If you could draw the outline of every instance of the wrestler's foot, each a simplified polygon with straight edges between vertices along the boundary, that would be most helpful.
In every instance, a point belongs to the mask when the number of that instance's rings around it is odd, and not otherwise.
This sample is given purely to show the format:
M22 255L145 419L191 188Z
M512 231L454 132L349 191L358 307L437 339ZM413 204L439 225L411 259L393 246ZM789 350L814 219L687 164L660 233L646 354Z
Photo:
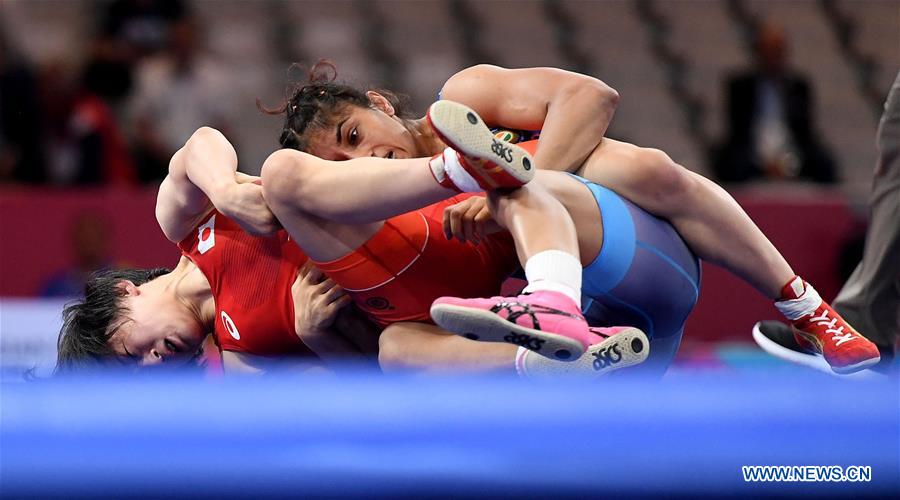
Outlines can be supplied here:
M792 327L779 321L762 321L756 323L753 328L752 335L755 342L765 351L780 359L819 370L825 369L831 371L829 367L822 356L816 353L812 345L795 334Z
M761 321L754 325L752 335L755 342L766 352L782 360L836 376L854 378L869 378L876 375L871 370L867 370L852 374L842 375L835 373L823 356L815 351L814 346L795 333L791 326L779 321Z
M793 315L792 326L798 344L801 348L822 354L833 371L840 374L854 373L876 364L880 361L880 355L876 345L861 335L822 299L818 295L810 285L799 278L795 278L785 286L782 295L787 299L776 303L779 309L790 311L791 303L799 305L809 304L805 309L807 313L800 316Z
M876 364L880 361L880 355L876 345L861 335L851 326L829 305L823 301L821 306L813 313L802 317L792 323L793 328L798 341L802 345L810 346L817 352L822 354L834 372L842 374L854 373Z
M431 307L431 315L436 324L447 330L474 340L517 344L549 358L565 361L573 361L582 356L589 346L595 342L596 337L590 333L588 326L578 306L570 297L558 292L544 290L509 298L497 297L486 299L466 299L443 297L436 300Z
M490 130L473 110L461 104L450 101L443 100L433 103L428 111L427 118L432 128L445 143L457 152L460 165L477 183L483 191L503 188L517 188L529 182L534 176L533 159L527 151L516 145L496 138ZM457 189L466 190L457 185Z
M640 364L646 360L649 354L649 341L644 332L639 329L631 327L614 327L610 328L590 328L591 332L597 335L594 342L582 356L573 362L561 362L550 359L527 350L521 351L516 360L517 372L525 378L559 375L588 375L594 378L608 374L614 371Z

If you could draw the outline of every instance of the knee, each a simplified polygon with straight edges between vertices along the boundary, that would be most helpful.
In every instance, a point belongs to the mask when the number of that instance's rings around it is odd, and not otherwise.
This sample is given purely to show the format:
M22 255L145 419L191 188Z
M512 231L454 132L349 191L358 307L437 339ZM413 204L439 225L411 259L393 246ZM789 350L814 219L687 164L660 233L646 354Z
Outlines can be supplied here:
M655 148L637 148L633 155L633 164L642 189L649 191L659 200L678 200L691 191L693 180L689 171L677 163L665 152Z
M271 154L265 161L262 167L260 175L262 181L263 193L267 203L274 209L288 205L300 205L305 198L304 194L305 184L303 180L307 177L303 174L308 168L308 154L292 150L282 149Z
M508 210L509 204L509 200L508 196L502 195L495 190L486 192L487 197L488 207L491 213L495 219L501 219L502 211Z
M401 369L407 366L406 352L402 338L403 334L400 330L392 327L388 327L380 334L379 341L378 362L383 371L393 371Z
M494 218L502 224L508 214L523 210L531 209L546 212L554 209L553 197L551 193L538 183L534 182L511 191L491 191L487 193L488 201L488 206Z

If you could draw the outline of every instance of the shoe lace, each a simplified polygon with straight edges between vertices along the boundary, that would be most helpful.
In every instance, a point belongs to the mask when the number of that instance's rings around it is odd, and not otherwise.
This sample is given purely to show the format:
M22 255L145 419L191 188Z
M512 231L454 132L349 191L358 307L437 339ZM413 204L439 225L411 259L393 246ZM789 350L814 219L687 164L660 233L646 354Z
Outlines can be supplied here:
M609 334L605 333L603 328L598 327L589 327L589 331L594 334L595 334L604 338L609 338L610 336Z
M826 333L832 335L832 340L835 341L835 345L839 346L844 343L854 339L853 332L844 332L844 325L836 327L838 320L837 316L829 320L828 309L823 309L820 316L815 316L810 319L810 321L815 322L817 325L826 327Z

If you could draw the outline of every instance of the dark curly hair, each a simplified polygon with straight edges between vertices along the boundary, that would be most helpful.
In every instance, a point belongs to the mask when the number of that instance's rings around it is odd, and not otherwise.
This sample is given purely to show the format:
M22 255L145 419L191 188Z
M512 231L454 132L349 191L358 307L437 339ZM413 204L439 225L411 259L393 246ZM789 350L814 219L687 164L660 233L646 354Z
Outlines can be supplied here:
M85 285L84 298L77 302L69 304L63 309L63 323L57 343L58 353L55 374L69 373L88 368L104 366L116 353L108 342L121 325L121 321L115 322L128 309L123 305L124 290L117 285L124 280L130 281L137 286L169 273L171 269L158 268L154 269L118 269L95 272Z
M257 100L257 107L265 113L275 115L285 114L285 122L278 141L282 147L308 152L310 133L317 130L329 129L345 117L350 106L370 107L371 103L365 92L373 90L384 96L394 108L396 116L403 118L411 118L406 97L384 89L370 88L365 90L343 83L336 82L337 76L336 66L332 62L323 59L314 64L308 71L307 81L290 86L285 101L280 107L272 109L266 108ZM290 69L303 67L297 64L292 64Z

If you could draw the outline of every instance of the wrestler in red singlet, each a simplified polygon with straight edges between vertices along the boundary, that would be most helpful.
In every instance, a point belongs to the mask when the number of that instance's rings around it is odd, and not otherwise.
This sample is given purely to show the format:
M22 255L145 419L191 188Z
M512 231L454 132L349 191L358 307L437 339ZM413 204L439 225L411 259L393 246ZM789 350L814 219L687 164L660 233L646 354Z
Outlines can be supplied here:
M222 350L262 356L304 355L312 353L295 334L294 311L291 288L301 266L308 259L283 230L266 237L253 236L246 233L236 223L214 210L191 234L178 244L183 254L197 265L209 282L216 305L215 340Z
M474 195L462 194L412 212L394 217L386 221L382 229L357 250L333 262L315 263L320 270L350 293L357 305L381 326L402 321L431 321L429 310L433 301L441 296L474 297L498 296L503 281L519 267L514 241L508 232L499 232L484 239L477 245L445 239L443 232L443 210ZM495 130L495 135L511 142L520 142L520 146L533 153L537 149L539 132Z
M316 264L324 273L350 293L357 305L381 326L402 321L430 321L429 311L433 301L442 296L476 297L498 295L502 283L518 266L514 243L510 235L504 232L489 236L477 245L446 239L443 230L443 210L473 195L460 195L413 212L394 217L384 222L384 226L361 247L338 260Z

